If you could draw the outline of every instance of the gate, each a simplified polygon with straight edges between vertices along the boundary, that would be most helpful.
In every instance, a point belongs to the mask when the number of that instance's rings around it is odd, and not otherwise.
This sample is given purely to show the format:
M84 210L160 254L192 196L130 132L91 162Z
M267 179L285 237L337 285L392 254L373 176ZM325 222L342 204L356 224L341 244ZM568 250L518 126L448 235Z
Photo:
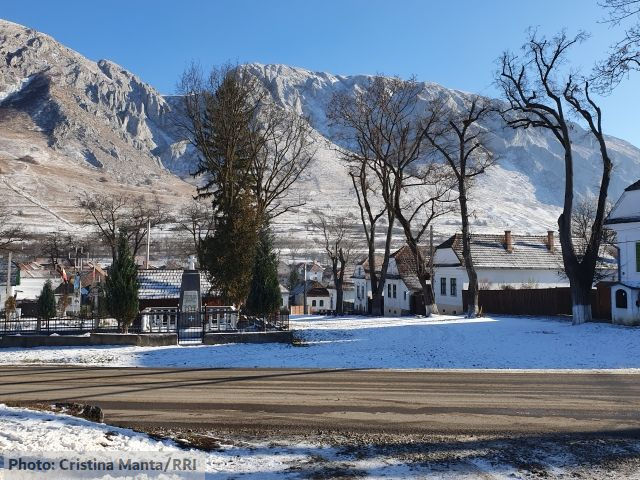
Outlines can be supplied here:
M179 344L201 344L203 340L204 332L202 317L201 312L197 310L189 310L187 311L181 311L178 313L177 332Z

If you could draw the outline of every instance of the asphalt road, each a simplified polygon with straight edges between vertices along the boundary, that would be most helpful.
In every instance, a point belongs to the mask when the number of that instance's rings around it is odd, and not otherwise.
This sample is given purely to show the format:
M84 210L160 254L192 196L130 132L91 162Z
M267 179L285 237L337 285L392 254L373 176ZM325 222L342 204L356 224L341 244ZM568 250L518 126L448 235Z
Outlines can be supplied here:
M148 430L156 428L184 428L293 432L342 431L382 433L451 434L542 433L597 432L617 430L640 432L640 375L628 374L519 373L387 371L381 370L169 369L54 367L0 367L0 402L76 402L100 405L105 413L105 421L110 424Z

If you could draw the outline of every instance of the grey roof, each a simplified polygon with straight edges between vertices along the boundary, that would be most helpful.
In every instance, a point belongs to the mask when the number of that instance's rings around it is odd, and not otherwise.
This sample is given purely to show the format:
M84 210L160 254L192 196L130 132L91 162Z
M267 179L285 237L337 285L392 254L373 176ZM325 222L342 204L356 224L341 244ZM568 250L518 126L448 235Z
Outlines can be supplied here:
M154 299L179 298L182 279L183 269L158 270L138 269L139 295L139 299ZM200 271L201 289L203 296L208 294L211 288L211 285L204 271Z
M7 279L8 263L6 259L0 258L0 285L7 286ZM17 282L19 268L16 263L12 262L11 285L16 286Z
M512 235L513 243L513 252L507 252L504 235L471 234L471 254L476 268L536 269L549 270L563 270L562 254L558 239L556 238L557 245L552 253L547 246L547 236L517 235ZM464 264L462 253L462 235L458 233L454 235L437 247L437 249L452 248L460 261L460 265Z
M409 290L414 291L421 291L422 287L417 276L417 265L415 257L411 251L409 246L405 245L391 255L395 259L399 274L400 277ZM424 246L420 246L419 248L424 260L428 262L428 247Z

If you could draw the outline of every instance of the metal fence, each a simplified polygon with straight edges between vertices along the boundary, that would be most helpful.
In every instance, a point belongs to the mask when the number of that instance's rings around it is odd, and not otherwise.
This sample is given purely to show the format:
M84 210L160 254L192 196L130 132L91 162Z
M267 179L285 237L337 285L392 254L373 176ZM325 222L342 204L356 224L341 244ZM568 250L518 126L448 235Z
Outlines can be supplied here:
M176 308L152 308L144 309L129 328L129 333L176 333L182 338L187 338L195 341L200 340L207 333L289 330L289 314L275 314L264 319L248 317L229 307L206 307L200 312L181 312ZM8 316L0 310L0 335L81 335L93 333L121 333L117 320L107 317L60 317L47 320L34 317L20 317L13 315Z
M120 330L117 321L112 318L94 317L96 318L64 317L54 318L47 320L34 317L8 317L2 312L0 312L0 334L9 335L49 335L53 334L66 335L80 335L92 333L118 333ZM128 330L132 333L137 333L136 325L132 325Z

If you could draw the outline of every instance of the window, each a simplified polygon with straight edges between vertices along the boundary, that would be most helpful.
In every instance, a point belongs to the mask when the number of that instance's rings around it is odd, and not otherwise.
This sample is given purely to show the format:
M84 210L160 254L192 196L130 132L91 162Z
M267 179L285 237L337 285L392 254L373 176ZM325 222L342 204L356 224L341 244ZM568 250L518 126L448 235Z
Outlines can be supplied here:
M393 298L397 298L397 288L396 284L393 284Z
M626 291L622 289L618 289L616 292L615 297L616 308L624 309L628 308L627 296L627 292Z
M324 306L324 300L320 299L322 300L319 300L319 306L322 307Z
M451 278L450 281L450 295L455 297L456 295L457 297L457 279L455 278Z
M440 280L440 289L441 295L446 295L447 289L447 282L445 277L442 277Z
M316 300L312 300L312 306L315 307L316 305Z
M388 298L391 298L392 287L391 284L388 284Z
M640 242L636 242L636 272L640 272Z
M404 299L406 302L407 296L407 292L405 289L404 294Z

